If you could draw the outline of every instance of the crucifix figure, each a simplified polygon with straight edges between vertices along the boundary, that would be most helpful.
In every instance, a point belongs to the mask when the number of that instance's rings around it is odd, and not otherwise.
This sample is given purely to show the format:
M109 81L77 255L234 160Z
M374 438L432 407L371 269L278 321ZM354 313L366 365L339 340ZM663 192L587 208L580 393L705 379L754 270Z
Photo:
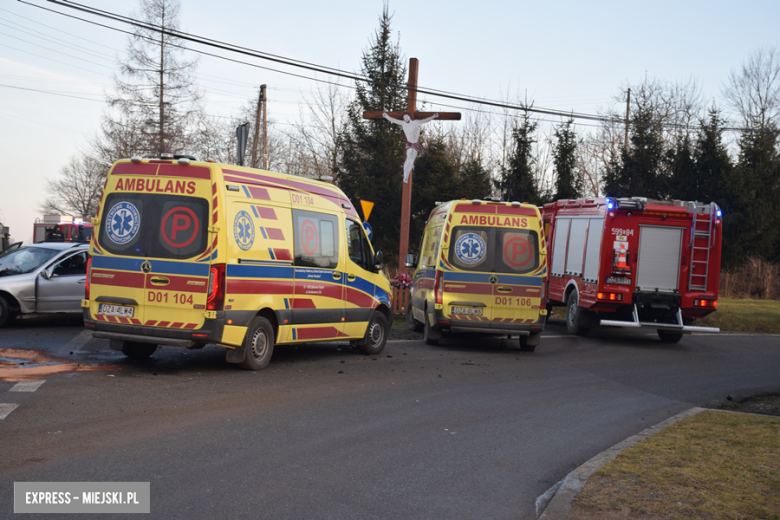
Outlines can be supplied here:
M417 82L418 62L417 58L410 58L407 103L407 112L364 111L363 115L364 119L381 119L385 118L403 127L407 143L404 171L401 224L399 251L399 273L406 273L405 265L408 248L412 186L413 163L418 154L422 155L422 147L419 142L420 126L435 118L442 120L461 120L461 114L456 112L447 112L433 113L416 111Z
M409 114L404 114L403 120L394 119L385 112L383 112L383 117L389 121L401 125L406 137L406 159L403 167L404 173L404 183L407 183L415 160L418 155L424 155L424 150L419 142L420 132L420 126L438 117L438 113L433 114L433 116L420 120L412 120Z

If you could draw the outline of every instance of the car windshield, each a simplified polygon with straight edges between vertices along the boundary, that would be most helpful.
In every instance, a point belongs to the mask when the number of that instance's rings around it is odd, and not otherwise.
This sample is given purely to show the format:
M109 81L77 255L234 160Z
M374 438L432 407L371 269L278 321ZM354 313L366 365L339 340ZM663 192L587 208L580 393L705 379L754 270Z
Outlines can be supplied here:
M28 273L33 271L52 258L57 255L60 251L55 249L32 247L27 247L16 250L0 258L0 276L7 276Z

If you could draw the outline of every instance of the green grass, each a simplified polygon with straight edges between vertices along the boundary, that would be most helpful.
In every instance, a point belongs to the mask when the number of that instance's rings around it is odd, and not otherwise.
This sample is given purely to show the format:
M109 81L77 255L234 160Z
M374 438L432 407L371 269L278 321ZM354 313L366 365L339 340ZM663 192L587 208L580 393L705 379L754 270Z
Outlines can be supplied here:
M696 320L695 325L719 327L722 331L745 332L780 334L780 301L768 300L744 300L723 298L718 300L718 310L704 318Z
M575 500L570 518L661 518L682 519L697 518L720 519L780 519L780 418L715 411L706 411L684 420L625 451L593 475Z

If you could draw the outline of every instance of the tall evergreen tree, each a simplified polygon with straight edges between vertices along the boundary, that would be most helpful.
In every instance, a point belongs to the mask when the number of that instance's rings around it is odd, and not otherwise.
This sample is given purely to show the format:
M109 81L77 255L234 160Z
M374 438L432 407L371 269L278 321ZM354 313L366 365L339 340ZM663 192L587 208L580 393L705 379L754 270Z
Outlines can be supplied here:
M605 191L607 196L622 197L636 197L664 198L664 186L660 176L663 158L663 145L660 129L653 121L653 111L647 107L640 107L632 117L630 135L630 147L629 151L623 150L620 163L614 171L608 173L605 179Z
M501 178L495 184L503 199L509 201L521 201L539 205L542 201L533 177L533 168L535 161L533 154L534 134L539 123L531 121L529 113L525 112L519 124L515 124L512 132L513 146L512 154L507 162L507 166L501 173Z
M709 122L703 122L697 137L694 151L695 169L695 174L693 182L687 182L681 188L681 194L678 198L685 198L689 200L698 200L702 202L715 202L722 205L725 201L724 182L732 175L733 165L727 149L723 142L723 129L725 121L721 118L719 110L714 107L709 110Z
M686 133L677 143L675 147L667 151L668 175L659 180L666 185L662 191L671 198L683 200L700 200L700 186L690 138Z
M459 197L469 199L483 199L491 195L492 187L492 182L490 173L481 163L477 158L471 158L462 164L460 171L460 192Z
M577 176L576 169L576 160L577 138L576 133L572 127L573 123L572 118L557 127L554 132L556 142L553 151L553 155L555 179L555 189L554 200L565 199L574 199L580 196L582 191L582 180Z
M370 79L367 83L357 82L356 96L348 110L348 122L341 141L342 150L341 161L337 174L338 184L348 197L355 202L360 199L369 200L377 203L370 218L374 233L373 243L375 248L385 251L388 263L397 252L400 233L400 215L403 175L402 167L405 158L404 135L401 127L382 120L363 120L362 111L406 111L406 90L398 85L404 85L406 72L398 45L391 42L391 17L386 3L379 21L380 25L369 48L362 55L361 74Z
M746 131L739 140L740 151L738 164L726 180L723 205L724 215L724 263L726 267L737 267L750 255L771 260L777 256L780 243L780 159L777 148L778 135L776 131L756 131Z

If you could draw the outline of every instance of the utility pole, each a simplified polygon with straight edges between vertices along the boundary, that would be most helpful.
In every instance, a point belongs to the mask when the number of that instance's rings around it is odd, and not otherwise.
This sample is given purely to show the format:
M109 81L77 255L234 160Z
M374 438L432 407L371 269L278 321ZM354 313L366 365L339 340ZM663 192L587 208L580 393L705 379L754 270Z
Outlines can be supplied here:
M265 85L261 85L260 90L256 118L255 130L253 140L251 167L255 168L259 167L257 153L259 134L261 113L264 103ZM265 126L264 124L263 133L265 136Z
M262 100L263 112L263 169L268 170L267 138L267 105L266 90L266 86L264 83L261 87L261 91L260 95Z
M631 91L629 86L627 93L626 115L625 122L625 135L624 148L627 153L628 151L628 144L629 124L630 102L630 95Z

